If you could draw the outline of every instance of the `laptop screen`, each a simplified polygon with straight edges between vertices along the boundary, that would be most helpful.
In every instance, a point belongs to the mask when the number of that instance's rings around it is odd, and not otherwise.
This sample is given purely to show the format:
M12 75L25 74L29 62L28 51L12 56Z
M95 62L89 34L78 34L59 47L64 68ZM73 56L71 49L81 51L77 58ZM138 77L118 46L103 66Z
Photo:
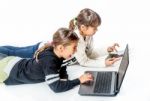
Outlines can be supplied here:
M128 49L128 45L126 45L126 48L122 59L120 65L118 73L118 91L120 89L122 82L124 78L124 76L126 72L129 62L129 56Z

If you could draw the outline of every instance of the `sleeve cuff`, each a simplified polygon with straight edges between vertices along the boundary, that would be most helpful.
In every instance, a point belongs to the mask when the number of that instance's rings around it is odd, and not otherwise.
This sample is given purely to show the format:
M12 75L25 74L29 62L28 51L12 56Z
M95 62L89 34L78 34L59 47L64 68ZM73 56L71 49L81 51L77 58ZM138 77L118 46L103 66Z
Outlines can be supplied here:
M77 78L78 79L74 79L73 82L75 85L79 85L80 84L80 80Z

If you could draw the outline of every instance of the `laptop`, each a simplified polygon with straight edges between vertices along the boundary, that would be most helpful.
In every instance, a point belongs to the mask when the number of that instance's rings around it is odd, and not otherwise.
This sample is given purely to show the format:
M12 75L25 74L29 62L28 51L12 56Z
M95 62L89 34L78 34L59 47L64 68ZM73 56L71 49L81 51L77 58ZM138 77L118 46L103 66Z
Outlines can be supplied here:
M92 74L94 78L95 79L91 82L85 84L81 84L79 90L78 94L79 93L81 95L85 95L102 96L113 96L117 95L119 91L125 75L129 62L129 59L128 44L127 44L122 56L122 57L118 71L88 71L84 72L87 73L87 72Z

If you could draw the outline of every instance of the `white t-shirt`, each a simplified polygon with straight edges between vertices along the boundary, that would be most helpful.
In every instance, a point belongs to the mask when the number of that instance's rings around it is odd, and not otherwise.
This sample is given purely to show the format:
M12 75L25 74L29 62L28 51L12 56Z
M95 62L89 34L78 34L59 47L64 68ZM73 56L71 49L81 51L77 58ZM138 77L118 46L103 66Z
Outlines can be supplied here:
M78 62L81 66L92 67L105 67L105 58L103 56L107 54L107 48L98 49L94 49L93 42L93 36L86 36L85 40L83 37L79 32L79 30L75 30L75 31L77 34L79 38L78 46L77 47L77 51L74 55Z

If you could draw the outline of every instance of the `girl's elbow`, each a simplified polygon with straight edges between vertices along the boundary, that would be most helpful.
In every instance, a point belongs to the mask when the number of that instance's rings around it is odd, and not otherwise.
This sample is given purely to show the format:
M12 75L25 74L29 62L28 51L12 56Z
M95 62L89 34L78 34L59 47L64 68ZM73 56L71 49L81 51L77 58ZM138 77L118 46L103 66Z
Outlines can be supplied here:
M62 91L55 89L51 89L56 93L60 93Z
M56 87L52 87L50 88L54 91L52 92L59 93L64 91Z
M86 67L86 63L83 61L79 62L78 62L80 66Z

